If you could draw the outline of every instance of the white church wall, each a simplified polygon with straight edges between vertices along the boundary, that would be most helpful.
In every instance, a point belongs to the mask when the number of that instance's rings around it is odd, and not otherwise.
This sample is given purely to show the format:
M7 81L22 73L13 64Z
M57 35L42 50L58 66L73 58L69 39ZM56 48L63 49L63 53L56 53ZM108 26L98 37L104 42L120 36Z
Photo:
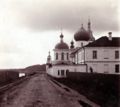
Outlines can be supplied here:
M99 63L87 63L88 67L88 72L92 72L90 70L90 66L92 68L94 73L102 73L115 74L120 74L120 72L119 73L116 73L115 69L115 65L120 64L120 63L108 63L103 62ZM120 69L119 67L119 72L120 70Z
M54 50L54 61L62 61L61 60L61 53L64 53L64 61L68 61L70 59L68 58L67 60L67 52L69 55L69 50L63 49L61 50ZM56 60L56 53L58 53L58 59ZM68 55L68 57L69 57L69 56Z
M49 69L48 69L47 73L52 76L57 78L66 77L66 73L67 71L70 72L87 72L87 66L82 64L83 65L56 65ZM64 75L62 75L62 70L64 70ZM58 72L59 72L59 73L58 74Z

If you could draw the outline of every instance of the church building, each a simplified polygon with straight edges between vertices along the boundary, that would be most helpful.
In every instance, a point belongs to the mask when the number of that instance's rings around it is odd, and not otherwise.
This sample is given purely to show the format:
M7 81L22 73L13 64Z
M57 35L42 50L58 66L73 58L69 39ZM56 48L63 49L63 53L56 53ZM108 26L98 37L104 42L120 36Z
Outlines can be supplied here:
M71 45L70 46L66 43L63 41L64 36L61 32L60 37L60 42L57 44L56 45L54 49L54 60L51 59L50 52L47 58L46 70L47 74L57 78L63 78L67 77L67 73L72 72L78 72L97 73L101 73L116 74L120 74L120 38L118 37L112 37L112 32L110 32L108 33L108 37L106 36L104 36L96 40L95 39L92 32L91 27L91 23L92 22L88 21L88 26L87 31L81 24L81 28L74 34L75 45L73 41L71 41Z

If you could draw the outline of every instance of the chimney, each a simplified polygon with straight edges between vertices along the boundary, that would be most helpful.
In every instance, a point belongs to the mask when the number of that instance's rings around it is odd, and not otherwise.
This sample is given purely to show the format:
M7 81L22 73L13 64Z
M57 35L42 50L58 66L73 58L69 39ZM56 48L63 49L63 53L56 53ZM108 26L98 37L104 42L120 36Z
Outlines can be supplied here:
M111 42L112 40L112 32L108 32L108 36L109 36L108 38Z

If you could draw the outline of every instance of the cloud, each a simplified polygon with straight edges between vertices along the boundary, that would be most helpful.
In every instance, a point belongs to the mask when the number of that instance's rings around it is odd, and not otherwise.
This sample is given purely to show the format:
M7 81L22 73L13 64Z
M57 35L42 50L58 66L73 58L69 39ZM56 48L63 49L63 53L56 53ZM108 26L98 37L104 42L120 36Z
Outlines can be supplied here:
M52 59L54 55L52 49L54 48L55 44L59 42L60 38L59 39L60 31L60 30L62 26L64 37L64 41L68 43L68 45L73 37L74 32L79 29L81 25L83 22L85 29L87 26L87 22L89 17L90 17L92 24L92 28L95 33L94 34L97 32L102 36L101 34L106 34L106 30L110 30L114 32L117 32L118 28L118 14L117 12L118 8L117 3L118 5L117 0L102 0L98 1L94 0L41 0L0 0L0 55L0 68L19 67L23 67L28 66L33 64L46 63L46 59L49 49L52 53Z
M63 0L59 1L55 0L51 0L39 1L33 2L33 0L31 0L26 3L27 2L17 2L13 4L17 6L14 6L15 8L17 7L17 11L21 12L20 13L19 18L20 22L22 25L27 27L32 30L44 31L45 30L57 30L61 28L61 27L66 30L74 30L78 29L81 25L83 23L85 27L87 26L87 22L89 17L90 17L93 25L93 28L97 31L103 31L107 30L118 31L118 9L117 0L113 1L114 0L103 0L99 1L93 0L69 0Z

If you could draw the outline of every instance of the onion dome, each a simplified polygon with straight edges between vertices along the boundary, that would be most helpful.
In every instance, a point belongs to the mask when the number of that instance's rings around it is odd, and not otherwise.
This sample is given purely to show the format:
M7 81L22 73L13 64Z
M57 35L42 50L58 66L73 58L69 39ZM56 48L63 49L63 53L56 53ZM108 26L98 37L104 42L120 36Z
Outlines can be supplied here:
M58 43L55 47L55 49L69 49L69 46L63 41L63 37L64 37L62 33L61 32L60 39L61 39L60 43Z
M74 34L74 39L77 41L86 41L90 40L90 36L88 32L84 29L83 25L82 25L80 30Z
M74 41L72 39L70 48L73 49L74 47Z

